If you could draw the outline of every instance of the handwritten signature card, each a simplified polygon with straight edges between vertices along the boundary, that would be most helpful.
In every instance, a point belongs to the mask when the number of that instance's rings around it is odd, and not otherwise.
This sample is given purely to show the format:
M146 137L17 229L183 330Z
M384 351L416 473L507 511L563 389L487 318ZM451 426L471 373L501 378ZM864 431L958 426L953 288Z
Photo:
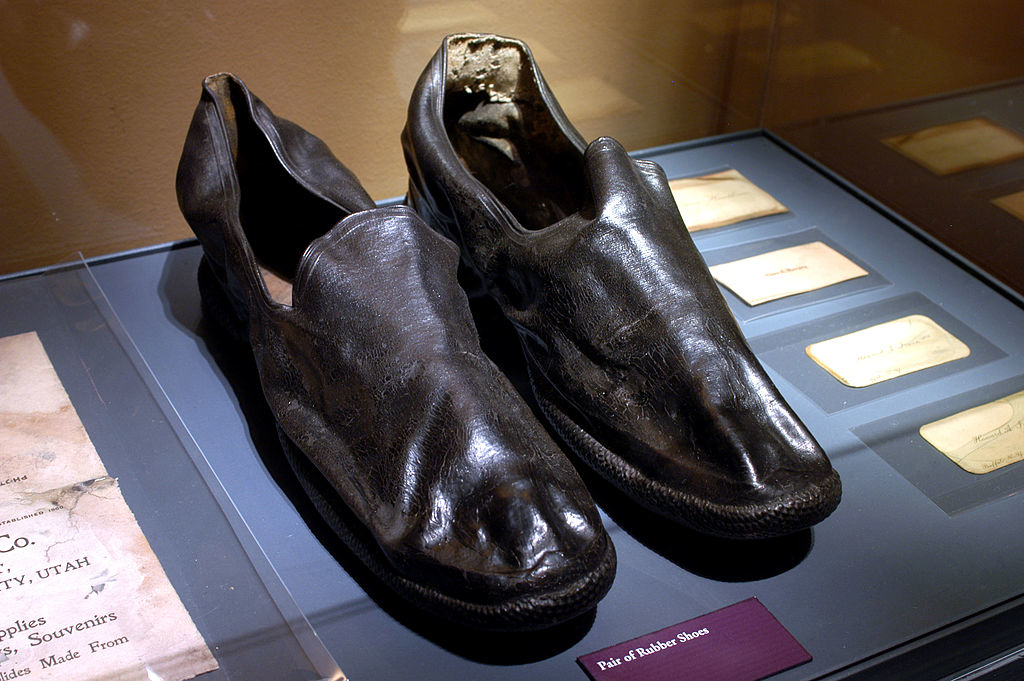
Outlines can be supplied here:
M963 469L973 474L985 474L1017 462L1024 460L1024 390L1000 399L969 409L921 426L919 432L924 439Z
M910 315L848 334L809 345L806 349L806 354L843 384L853 387L864 387L969 356L969 347L925 315Z
M709 267L714 278L751 306L819 289L851 279L867 276L868 272L822 242L815 241Z
M669 186L688 231L693 232L732 224L753 218L788 212L786 207L769 194L751 182L735 169L701 176L671 180Z

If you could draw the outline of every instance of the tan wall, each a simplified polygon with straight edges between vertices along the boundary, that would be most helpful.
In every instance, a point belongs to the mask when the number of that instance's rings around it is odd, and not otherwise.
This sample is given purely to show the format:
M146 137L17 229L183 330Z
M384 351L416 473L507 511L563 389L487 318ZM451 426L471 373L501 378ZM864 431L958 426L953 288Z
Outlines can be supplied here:
M461 30L491 31L522 38L530 44L563 107L585 135L613 134L632 149L712 134L726 125L751 127L755 114L725 116L718 104L728 79L734 36L730 26L741 19L742 2L572 0L557 2L455 0L451 2L377 0L362 2L315 1L279 3L180 0L176 3L56 1L0 3L0 204L0 272L54 263L80 250L87 256L189 236L172 192L175 166L204 75L232 70L276 112L323 137L339 158L357 173L375 199L405 193L405 170L398 142L412 85L445 34Z
M546 1L427 0L346 2L307 0L285 3L181 0L175 3L7 0L0 9L0 273L51 264L81 251L88 256L187 237L189 232L176 207L172 177L203 76L225 70L236 72L273 110L320 135L378 199L403 194L405 172L398 142L409 91L444 34L460 30L491 31L526 39L566 111L586 137L609 134L635 149L768 124L773 126L1019 75L1023 64L1017 0L917 2L910 0L580 0Z

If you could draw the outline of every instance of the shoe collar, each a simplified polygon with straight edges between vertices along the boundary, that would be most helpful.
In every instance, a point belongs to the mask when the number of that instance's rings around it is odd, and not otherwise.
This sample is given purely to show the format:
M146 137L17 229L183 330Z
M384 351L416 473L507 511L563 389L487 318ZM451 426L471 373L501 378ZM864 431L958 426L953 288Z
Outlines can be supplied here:
M548 86L528 46L520 40L492 34L458 33L448 35L424 72L415 92L421 93L421 101L412 103L410 109L410 121L415 121L421 129L415 132L431 141L423 153L434 155L449 183L457 185L456 190L459 194L476 197L481 207L502 230L507 237L515 243L526 244L555 225L539 230L526 229L488 187L471 174L459 158L444 126L444 110L452 46L459 43L491 43L519 50L522 61L519 71L535 85L542 105L548 109L557 127L582 155L587 147L586 141L571 123Z

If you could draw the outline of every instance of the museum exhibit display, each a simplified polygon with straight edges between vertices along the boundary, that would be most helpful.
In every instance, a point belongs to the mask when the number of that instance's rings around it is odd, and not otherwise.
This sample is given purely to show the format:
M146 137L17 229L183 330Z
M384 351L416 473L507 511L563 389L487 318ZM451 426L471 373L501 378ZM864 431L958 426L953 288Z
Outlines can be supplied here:
M965 3L928 7L871 0L691 0L651 5L385 2L372 9L306 4L288 9L224 4L109 8L59 3L0 6L0 193L0 643L0 681L19 679L557 680L998 681L1024 675L1024 426L1024 302L1019 285L1024 156L1018 42L1000 34L1017 10L1001 1L968 17Z

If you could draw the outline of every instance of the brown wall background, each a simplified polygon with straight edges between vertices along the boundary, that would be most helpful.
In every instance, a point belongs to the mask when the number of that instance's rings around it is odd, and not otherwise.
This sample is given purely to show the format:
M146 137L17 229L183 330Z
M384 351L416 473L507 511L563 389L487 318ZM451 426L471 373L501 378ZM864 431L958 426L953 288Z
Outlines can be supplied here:
M1024 76L1024 5L1015 0L855 0L781 0L768 78L770 83L762 112L764 125L777 127L880 106Z
M276 112L321 136L378 200L405 193L405 170L398 142L411 86L445 34L457 31L497 32L526 40L560 101L586 138L612 134L632 150L763 125L777 126L1023 75L1020 5L1013 0L987 2L883 0L644 0L628 3L609 0L397 1L196 2L93 3L80 0L0 1L0 273L65 261L79 251L89 256L183 238L190 234L175 205L173 181L177 160L203 76L232 70Z

